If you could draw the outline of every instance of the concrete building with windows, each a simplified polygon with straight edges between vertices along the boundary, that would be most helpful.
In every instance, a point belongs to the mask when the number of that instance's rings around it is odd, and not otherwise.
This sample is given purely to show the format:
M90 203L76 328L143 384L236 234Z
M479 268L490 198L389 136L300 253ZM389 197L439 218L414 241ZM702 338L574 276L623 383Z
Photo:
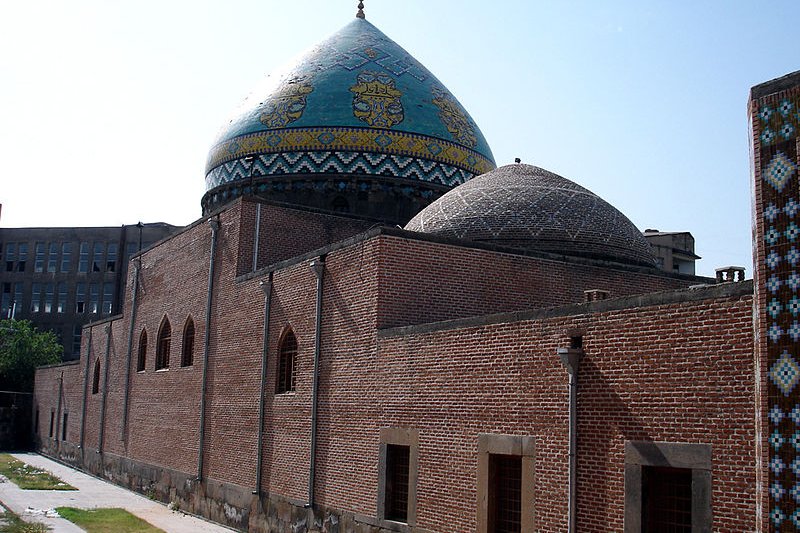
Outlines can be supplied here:
M656 257L657 266L664 270L695 275L695 262L701 258L695 251L695 243L694 238L690 232L664 232L653 229L645 229L644 236L650 245Z
M119 313L124 299L124 286L130 257L179 229L163 222L113 227L39 228L0 228L0 318L30 319L39 329L54 331L64 347L64 360L76 359L79 354L82 328L87 323Z
M576 182L523 163L497 167L479 128L451 93L413 57L362 17L358 17L253 96L210 149L202 218L131 258L120 312L84 326L79 359L36 371L34 432L40 452L240 530L263 532L339 532L788 531L800 525L797 431L800 421L797 215L800 72L752 88L750 107L753 143L755 280L747 282L735 267L715 280L659 268L645 237L621 212Z

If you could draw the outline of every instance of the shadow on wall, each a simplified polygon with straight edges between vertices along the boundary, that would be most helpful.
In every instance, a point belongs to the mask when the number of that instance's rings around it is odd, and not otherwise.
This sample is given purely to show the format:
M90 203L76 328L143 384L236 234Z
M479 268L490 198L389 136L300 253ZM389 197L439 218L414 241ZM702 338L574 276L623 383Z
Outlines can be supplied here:
M31 451L33 442L32 435L32 393L0 391L0 451Z

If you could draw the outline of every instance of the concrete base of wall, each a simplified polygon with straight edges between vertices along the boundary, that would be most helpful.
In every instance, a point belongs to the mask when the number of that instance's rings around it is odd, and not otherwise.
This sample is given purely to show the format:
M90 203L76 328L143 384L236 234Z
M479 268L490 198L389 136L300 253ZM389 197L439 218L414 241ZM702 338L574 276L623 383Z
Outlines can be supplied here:
M250 488L209 479L197 481L194 475L148 464L110 453L100 453L92 448L81 448L69 443L45 439L36 444L39 453L83 471L140 493L152 499L166 503L174 503L181 511L200 516L238 530L256 533L429 533L422 529L410 527L404 524L391 524L369 517L339 510L317 507L313 509L305 508L304 503L268 493L254 494Z

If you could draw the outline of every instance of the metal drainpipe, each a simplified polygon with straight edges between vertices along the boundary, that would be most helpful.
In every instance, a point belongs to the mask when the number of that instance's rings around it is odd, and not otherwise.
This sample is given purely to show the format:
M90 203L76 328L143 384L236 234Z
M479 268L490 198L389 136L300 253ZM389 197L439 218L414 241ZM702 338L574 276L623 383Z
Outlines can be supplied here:
M104 367L103 390L101 401L101 415L99 431L98 446L97 453L102 453L104 441L105 418L106 412L106 406L108 387L108 383L110 352L112 328L110 324L106 324L105 329L107 336Z
M203 368L201 386L200 411L198 452L197 473L196 480L200 482L203 478L204 452L205 430L206 406L207 372L210 348L209 350L213 287L214 271L218 232L220 225L218 219L210 219L209 222L211 229L211 239L207 293L204 339Z
M133 270L132 304L130 322L128 333L128 340L126 360L126 368L124 388L121 433L122 440L126 441L130 383L130 378L132 362L132 354L134 330L137 311L137 300L140 270L141 268L141 258L138 257L132 260L134 272Z
M85 440L85 421L87 408L88 394L88 385L89 367L91 359L92 349L92 336L93 328L90 327L89 330L85 369L84 369L82 409L81 424L79 447L82 451Z
M259 425L257 441L256 486L252 494L260 494L262 489L263 442L264 428L265 424L264 420L265 410L265 392L267 372L269 339L269 324L271 312L271 298L273 279L273 273L270 272L266 281L261 281L260 286L265 295L264 306L263 342L260 387L259 410Z
M57 407L56 414L55 427L55 431L53 437L54 442L58 443L59 437L59 431L61 422L61 410L63 390L63 371L61 371L59 379L59 385ZM57 445L57 448L61 447Z
M256 206L256 216L254 236L253 262L252 267L252 271L256 271L258 269L259 247L260 230L261 216L261 205L259 202Z
M314 492L316 457L317 424L318 408L319 364L320 363L321 341L322 303L324 274L325 268L325 256L323 255L311 263L311 267L317 277L316 306L314 358L312 398L311 429L310 458L308 493L308 500L307 507L314 508Z
M579 366L584 354L581 348L559 348L557 351L562 363L566 367L569 374L569 452L569 482L568 509L569 533L576 533L577 501L577 481L576 477L577 471L577 391Z

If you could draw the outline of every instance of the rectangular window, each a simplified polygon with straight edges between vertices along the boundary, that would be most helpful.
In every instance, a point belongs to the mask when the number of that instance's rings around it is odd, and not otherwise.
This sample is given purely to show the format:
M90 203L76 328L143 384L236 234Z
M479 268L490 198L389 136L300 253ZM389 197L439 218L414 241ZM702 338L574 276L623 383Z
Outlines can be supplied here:
M28 250L28 243L19 243L18 252L18 256L19 256L17 264L17 272L24 272L26 267L26 263Z
M49 244L48 261L47 272L52 273L56 272L57 261L58 257L58 243L52 242Z
M53 308L54 288L55 283L47 283L45 286L45 292L44 313L51 313Z
M98 313L99 309L99 287L98 283L91 283L89 287L89 307L88 312L93 313Z
M41 242L35 242L35 255L34 272L40 273L43 272L44 268L45 243Z
M49 428L49 438L52 438L53 436L54 431L55 413L54 411L51 411L51 414Z
M102 313L106 314L110 314L112 311L113 287L113 283L103 283L102 305L101 303Z
M67 296L67 286L65 282L59 282L58 285L57 313L64 313L66 308Z
M649 466L642 466L642 531L663 531L692 533L692 492L691 488L692 474L690 469Z
M40 312L41 304L41 283L33 283L32 286L31 311L31 312L35 313Z
M386 456L385 519L395 521L406 522L408 517L409 473L409 466L410 450L409 446L395 445L387 445Z
M489 530L498 533L521 533L521 523L522 495L521 490L522 456L490 454L489 459L489 508L488 512L490 521Z
M11 273L14 269L14 265L16 258L16 243L7 243L6 248L5 261L6 259L6 271Z
M12 296L11 293L11 283L6 282L2 284L2 292L0 295L0 318L5 319L10 318L10 312Z
M106 267L106 272L115 272L116 268L117 255L118 247L117 243L112 242L107 244Z
M128 260L129 260L131 256L138 252L137 244L132 242L128 242L126 245L126 255Z
M380 520L405 523L412 527L416 525L416 490L418 474L418 430L409 428L380 428L380 441L377 516Z
M82 327L79 325L75 325L73 328L73 333L72 354L79 354L80 352L81 345Z
M85 299L86 283L76 283L76 302L75 313L85 313Z
M16 317L17 313L22 309L23 297L23 283L19 282L14 284L14 297L11 303L11 312L10 314L12 319Z
M67 438L67 431L68 413L65 412L64 414L63 412L62 431L61 440L66 442Z
M643 441L625 441L625 468L624 472L625 500L625 531L635 533L658 531L682 532L701 531L713 531L713 519L711 507L712 481L712 450L710 445L704 444Z
M477 477L478 501L486 503L478 506L478 533L519 533L535 530L533 505L534 497L535 438L527 436L482 434L478 438L478 464Z
M69 272L71 268L72 242L63 242L62 245L61 265L60 270L62 272Z
M78 272L83 273L88 272L89 250L89 243L85 242L81 242L79 250L79 259Z
M102 272L103 260L103 255L104 247L103 243L99 242L95 242L94 245L92 265L92 272Z

